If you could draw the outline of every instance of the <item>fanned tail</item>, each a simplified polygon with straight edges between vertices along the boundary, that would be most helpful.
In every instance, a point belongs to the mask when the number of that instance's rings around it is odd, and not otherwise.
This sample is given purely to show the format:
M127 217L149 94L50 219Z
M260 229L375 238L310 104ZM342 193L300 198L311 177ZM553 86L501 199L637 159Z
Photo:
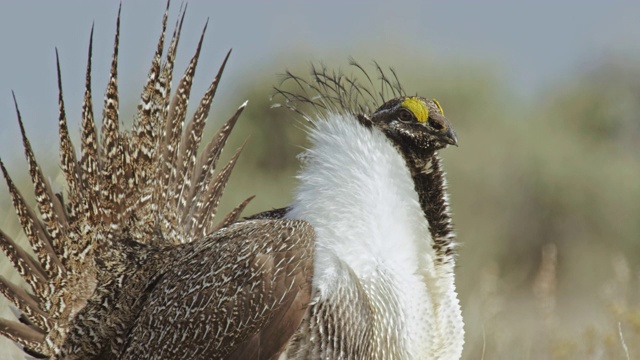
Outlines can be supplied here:
M1 161L0 165L17 215L34 255L17 245L15 240L0 230L0 247L28 286L27 291L0 276L0 291L19 311L19 322L0 318L0 334L20 344L28 354L36 357L71 358L103 354L109 346L116 346L122 332L126 331L126 310L108 308L116 303L135 304L124 290L130 278L144 278L137 272L153 253L180 244L197 241L207 234L233 224L252 197L237 206L217 225L213 222L219 202L241 149L236 153L222 170L215 172L216 165L227 139L247 102L241 105L198 155L204 128L229 52L199 104L194 115L184 128L187 106L206 29L205 25L195 52L173 96L171 90L174 62L186 9L181 9L164 61L163 56L169 8L168 2L162 21L162 29L131 131L122 130L119 108L118 79L118 55L120 31L120 8L118 14L109 80L106 90L100 132L94 118L91 86L93 25L89 41L85 90L82 111L80 152L78 156L68 130L58 54L56 50L59 98L59 128L61 168L66 184L66 197L53 191L33 153L16 100L16 110L39 215L28 205ZM120 314L121 324L105 321L107 314Z

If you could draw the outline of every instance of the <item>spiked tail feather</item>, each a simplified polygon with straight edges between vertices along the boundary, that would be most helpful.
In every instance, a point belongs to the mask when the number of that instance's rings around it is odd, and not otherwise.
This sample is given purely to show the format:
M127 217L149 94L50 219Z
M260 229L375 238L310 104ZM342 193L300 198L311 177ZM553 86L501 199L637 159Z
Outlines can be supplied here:
M240 151L216 174L215 167L227 139L246 103L237 110L205 147L202 156L197 157L205 122L229 54L225 58L216 76L200 102L195 114L183 131L190 91L204 36L205 26L194 55L171 101L171 81L184 13L182 8L163 63L162 59L169 6L167 2L161 33L131 132L121 130L117 73L120 19L119 8L109 80L106 91L101 129L99 133L94 119L91 86L91 62L93 43L93 26L90 35L82 116L80 154L76 154L68 129L59 62L57 54L60 152L62 171L67 184L67 197L54 193L33 152L16 101L16 110L35 194L39 216L29 207L0 160L0 165L18 218L35 256L23 249L8 235L0 230L0 247L30 289L26 290L0 277L0 292L20 310L19 322L0 319L0 334L22 345L27 354L56 358L85 358L101 354L116 353L128 328L128 322L145 287L155 279L155 275L146 273L147 264L161 262L160 248L164 257L177 244L196 241L208 232L217 230L235 223L252 196L240 204L217 225L213 223L218 204Z

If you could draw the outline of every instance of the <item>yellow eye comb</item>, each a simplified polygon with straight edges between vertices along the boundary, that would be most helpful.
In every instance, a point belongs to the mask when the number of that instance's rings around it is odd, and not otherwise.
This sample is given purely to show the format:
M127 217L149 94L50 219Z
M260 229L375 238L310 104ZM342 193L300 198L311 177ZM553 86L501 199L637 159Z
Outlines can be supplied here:
M407 109L412 112L415 117L416 117L417 121L422 123L426 122L429 116L429 111L427 107L422 100L415 97L407 97L401 104L402 107Z

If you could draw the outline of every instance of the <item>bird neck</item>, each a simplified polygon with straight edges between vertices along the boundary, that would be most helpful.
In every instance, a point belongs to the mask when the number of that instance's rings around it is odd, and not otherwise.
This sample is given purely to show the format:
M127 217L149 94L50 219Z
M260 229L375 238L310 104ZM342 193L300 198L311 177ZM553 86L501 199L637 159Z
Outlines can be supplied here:
M415 188L423 213L429 224L429 230L433 243L433 248L436 254L436 264L448 264L453 265L455 252L455 234L453 229L445 174L439 154L435 151L422 151L418 149L400 148L412 177Z
M446 271L451 271L454 264L455 244L455 235L453 231L445 174L437 150L430 147L424 148L412 146L408 142L398 141L393 144L403 157L411 175L423 214L428 221L430 234L433 241L433 248L436 253L436 261L437 265L447 264ZM357 115L358 122L364 127L369 129L373 127L371 119L363 115Z

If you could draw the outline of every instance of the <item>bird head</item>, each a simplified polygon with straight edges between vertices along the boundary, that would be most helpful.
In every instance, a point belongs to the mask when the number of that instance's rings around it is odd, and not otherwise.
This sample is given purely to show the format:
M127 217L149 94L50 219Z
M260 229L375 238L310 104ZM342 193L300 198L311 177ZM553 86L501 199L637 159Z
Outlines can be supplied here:
M404 96L387 101L381 106L367 119L371 125L377 127L402 149L420 153L431 153L450 145L457 145L457 137L450 123L444 116L442 107L436 100L415 96Z

